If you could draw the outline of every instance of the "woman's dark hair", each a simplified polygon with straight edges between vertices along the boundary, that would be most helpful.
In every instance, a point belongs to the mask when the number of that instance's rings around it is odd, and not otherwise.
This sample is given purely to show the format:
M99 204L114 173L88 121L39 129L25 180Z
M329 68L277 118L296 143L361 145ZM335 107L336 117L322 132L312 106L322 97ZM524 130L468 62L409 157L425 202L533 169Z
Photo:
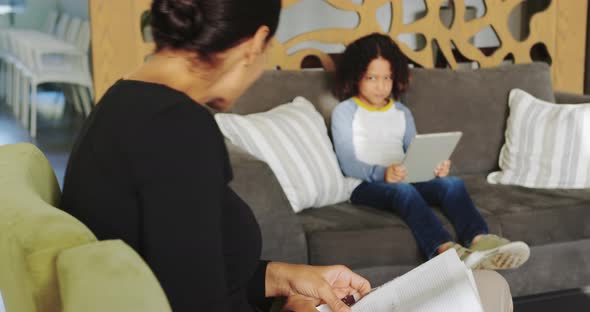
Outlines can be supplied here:
M358 39L347 46L337 65L336 74L336 82L334 92L336 97L342 100L358 95L358 84L365 74L371 61L377 58L381 57L390 62L394 83L393 82L392 97L397 100L407 86L409 79L408 60L393 40L389 36L377 33L374 33Z
M216 53L224 51L237 45L246 39L253 36L260 26L267 25L270 30L269 39L273 36L277 29L281 7L281 0L153 0L151 8L151 21L152 31L157 51L164 49L175 49L196 52L201 59L208 61Z

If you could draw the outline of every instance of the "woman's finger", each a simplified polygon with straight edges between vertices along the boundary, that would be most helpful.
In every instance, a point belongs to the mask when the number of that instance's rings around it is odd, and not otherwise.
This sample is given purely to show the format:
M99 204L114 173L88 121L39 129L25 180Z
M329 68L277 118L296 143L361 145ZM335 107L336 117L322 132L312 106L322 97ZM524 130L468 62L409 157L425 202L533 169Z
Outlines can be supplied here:
M327 283L322 286L318 288L318 292L320 299L330 306L330 309L335 312L351 312L350 308L334 293L331 287Z
M364 296L370 292L372 288L371 287L370 282L361 276L355 273L352 273L351 281L350 283L352 288L356 290L361 296Z

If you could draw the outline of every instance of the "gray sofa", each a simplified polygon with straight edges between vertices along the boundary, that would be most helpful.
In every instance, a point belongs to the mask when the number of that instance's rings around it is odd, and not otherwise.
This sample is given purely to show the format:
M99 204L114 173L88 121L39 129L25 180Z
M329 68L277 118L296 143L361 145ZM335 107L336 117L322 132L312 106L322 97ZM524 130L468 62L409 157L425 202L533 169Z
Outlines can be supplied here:
M489 225L491 232L513 239L526 241L531 247L531 259L520 269L502 272L509 282L514 296L542 293L556 290L577 288L590 285L590 190L546 190L487 184L486 175L497 168L499 151L503 143L505 125L508 112L507 99L511 88L520 88L541 99L559 103L573 103L590 102L590 96L553 93L548 66L541 63L513 65L491 69L460 71L433 69L411 69L411 85L402 100L413 112L419 133L461 130L465 134L452 158L454 166L452 174L463 178L470 194ZM231 185L251 206L261 226L263 237L263 257L272 260L314 264L344 264L368 278L375 286L412 269L423 261L408 227L394 214L367 207L343 203L318 209L308 209L298 214L293 213L274 175L267 165L228 143L235 178ZM234 113L245 114L264 111L302 95L311 101L325 117L328 125L331 111L338 102L330 93L330 75L320 71L273 71L266 73L240 100L233 109ZM450 231L449 222L436 211Z

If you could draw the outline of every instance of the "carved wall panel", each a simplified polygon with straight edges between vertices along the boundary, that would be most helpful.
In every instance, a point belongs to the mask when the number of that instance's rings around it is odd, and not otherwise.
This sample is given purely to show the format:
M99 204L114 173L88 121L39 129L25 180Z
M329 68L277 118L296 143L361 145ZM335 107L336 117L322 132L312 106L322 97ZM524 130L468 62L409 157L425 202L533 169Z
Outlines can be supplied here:
M552 67L552 75L555 89L569 92L582 93L584 85L584 73L586 41L587 0L552 0L546 9L533 15L530 21L530 34L523 40L515 39L508 28L509 15L526 0L485 0L486 12L481 16L466 21L464 17L468 9L464 1L424 0L427 8L425 15L415 21L408 23L403 22L404 0L365 0L361 5L349 0L323 0L335 9L353 12L359 16L359 24L354 28L330 29L320 29L298 35L283 42L273 39L269 68L277 68L295 70L300 69L305 58L309 56L316 56L327 71L335 67L331 56L316 48L305 48L289 54L290 49L304 42L316 42L330 44L346 44L361 36L382 30L376 18L377 10L390 3L391 13L390 36L396 40L402 34L415 34L425 37L425 46L417 51L398 41L404 53L415 63L428 68L435 67L436 58L442 55L451 68L458 68L457 55L478 63L480 67L492 67L500 65L507 57L517 63L527 63L533 61L530 51L540 48L548 53ZM144 42L141 30L141 16L150 7L151 0L90 0L95 87L97 98L115 81L141 64L153 49L153 44ZM474 45L472 38L487 27L493 29L501 44L490 54ZM452 22L447 26L441 19L439 10L452 8ZM283 0L284 10L299 3L303 0Z
M405 24L403 20L404 2L400 0L370 0L358 5L349 0L324 0L336 9L356 12L361 20L355 29L321 29L296 36L282 43L274 41L270 68L300 69L304 59L312 54L319 59L326 70L331 70L335 67L332 58L318 49L310 48L300 50L288 56L287 50L304 42L317 42L333 44L342 43L346 44L366 34L382 31L376 19L377 10L390 2L392 18L389 35L396 40L400 34L412 34L424 36L426 43L425 47L417 51L398 41L403 52L414 62L426 68L434 67L437 55L436 51L440 51L451 68L458 69L457 53L468 59L478 63L480 67L494 67L500 65L506 58L513 59L514 63L532 63L531 51L539 47L545 47L552 62L552 74L555 88L559 90L581 93L584 85L584 75L587 8L588 3L584 0L552 0L545 10L534 15L530 22L530 34L522 41L515 39L508 28L509 15L525 0L485 0L486 11L483 16L465 21L466 9L465 1L451 1L454 13L451 26L444 25L440 17L440 8L449 8L449 1L441 0L425 0L427 10L426 15L411 23ZM496 34L501 44L490 56L474 45L472 38L487 27L491 27ZM284 8L297 4L303 0L284 0ZM432 48L435 43L438 49Z

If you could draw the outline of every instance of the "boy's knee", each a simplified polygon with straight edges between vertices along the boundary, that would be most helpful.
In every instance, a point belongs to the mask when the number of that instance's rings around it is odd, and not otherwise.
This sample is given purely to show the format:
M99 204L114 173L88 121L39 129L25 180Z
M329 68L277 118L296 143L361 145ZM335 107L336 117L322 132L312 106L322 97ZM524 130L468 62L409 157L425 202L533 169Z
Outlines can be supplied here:
M394 191L397 195L398 196L405 198L410 198L419 194L412 184L401 182L398 183L392 184Z
M448 177L438 178L435 180L446 190L451 190L460 188L464 188L464 184L463 180L455 176L446 176Z

